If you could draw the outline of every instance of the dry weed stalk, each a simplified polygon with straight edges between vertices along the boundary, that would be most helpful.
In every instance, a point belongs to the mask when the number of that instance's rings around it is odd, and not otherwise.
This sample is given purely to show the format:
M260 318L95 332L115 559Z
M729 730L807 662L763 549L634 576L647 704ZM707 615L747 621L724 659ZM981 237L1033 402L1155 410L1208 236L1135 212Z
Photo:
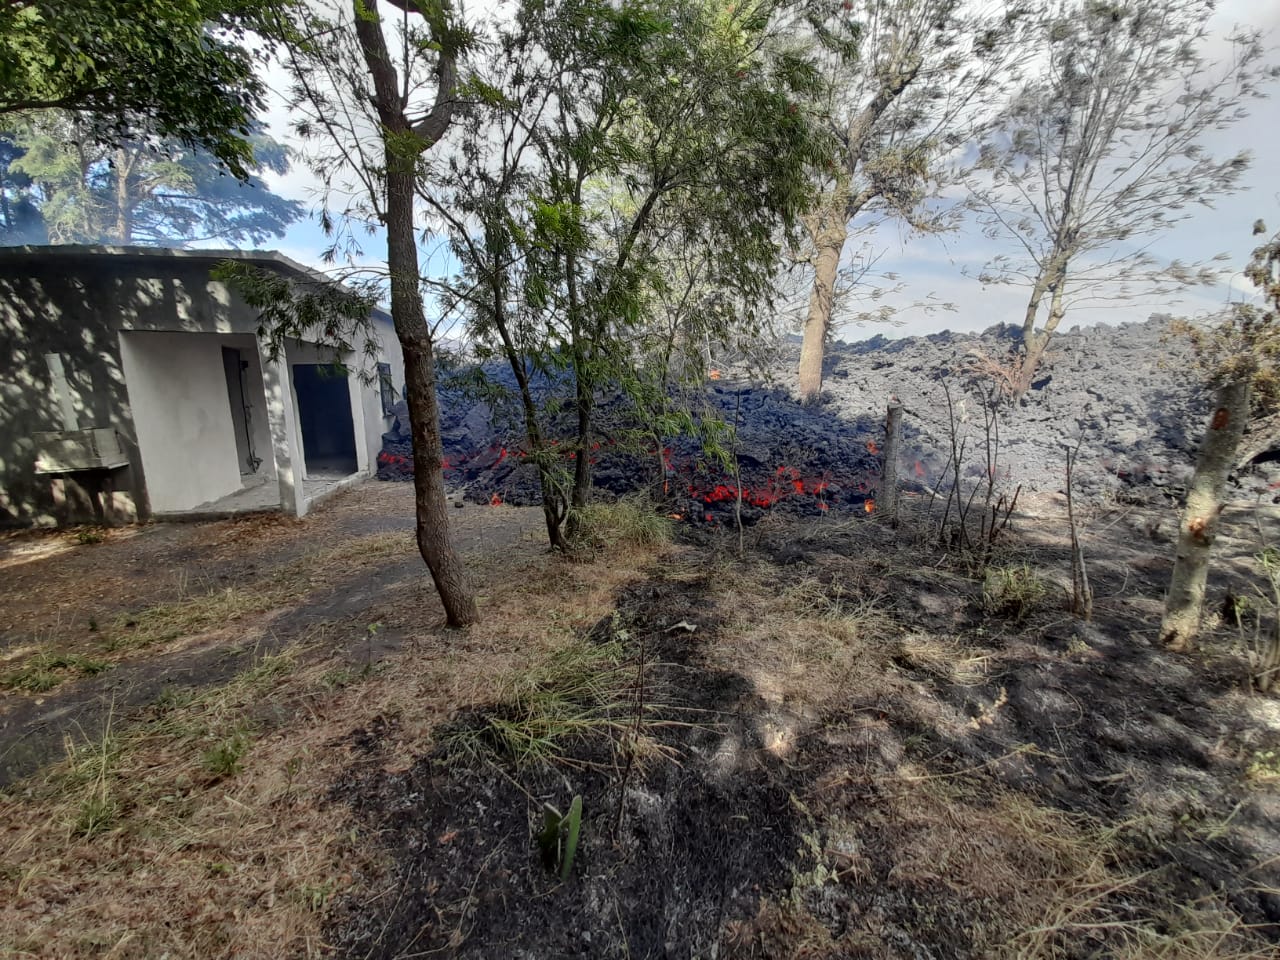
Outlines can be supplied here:
M1074 505L1073 490L1073 474L1083 437L1081 437L1073 448L1066 451L1066 492L1072 563L1072 612L1086 623L1092 621L1093 605L1093 595L1087 572Z
M1020 484L1011 493L998 487L1000 472L1000 430L998 410L999 395L993 386L982 396L984 476L983 482L974 485L966 496L963 475L969 436L962 431L948 382L944 378L941 383L948 414L949 455L947 463L952 473L952 483L948 492L939 529L939 542L944 546L951 546L973 558L980 568L990 560L998 540L1009 525L1021 491ZM976 536L970 532L974 504L980 492L983 496L983 505L978 515Z

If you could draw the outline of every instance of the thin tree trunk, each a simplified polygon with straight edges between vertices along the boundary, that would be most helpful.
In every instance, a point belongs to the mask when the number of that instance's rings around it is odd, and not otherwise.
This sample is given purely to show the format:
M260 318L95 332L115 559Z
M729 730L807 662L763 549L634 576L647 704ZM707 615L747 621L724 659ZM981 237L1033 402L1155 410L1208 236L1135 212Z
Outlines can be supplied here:
M388 144L386 218L391 289L391 314L405 360L407 403L410 420L413 455L417 542L443 604L448 625L457 628L476 623L479 617L464 565L450 542L442 467L443 453L440 431L433 348L421 296L413 213L415 178L413 161L392 156L392 145Z
M132 238L131 221L129 206L129 187L130 165L125 149L121 148L116 151L116 162L115 203L116 207L115 242L124 245L130 244Z
M840 259L847 236L847 227L842 209L822 214L822 227L815 238L814 279L804 331L799 369L799 397L802 403L814 403L819 399L822 387L823 365L827 337L831 327L835 287Z
M1160 631L1161 640L1173 651L1185 651L1191 648L1200 625L1211 549L1216 532L1223 492L1249 413L1250 382L1245 380L1222 385L1215 394L1213 412L1201 446L1181 522L1175 564Z
M898 467L903 406L897 399L892 398L887 408L886 431L883 459L880 500L877 504L877 514L883 517L895 528L898 524Z
M505 298L501 283L500 267L495 259L491 276L494 327L499 334L508 363L517 382L525 425L526 437L538 471L544 518L551 549L563 550L566 546L562 529L564 514L549 466L545 460L547 450L530 383L521 355L511 335L504 309Z
M590 442L594 398L588 368L592 358L588 353L590 347L582 343L582 315L577 280L576 266L577 258L574 252L566 251L564 256L566 284L574 353L573 363L577 425L576 445L573 484L571 489L565 538L571 543L577 540L581 529L582 515L590 496ZM619 269L624 264L640 221L633 221L633 229L619 256ZM575 189L575 201L581 201L582 180L580 176ZM654 198L651 194L644 208L651 211Z
M1074 449L1068 449L1066 456L1066 492L1072 563L1072 612L1087 623L1092 621L1093 597L1074 508L1073 488L1074 484L1074 467L1080 447L1080 440Z
M574 475L567 531L569 542L576 540L581 528L581 518L589 500L591 489L590 441L592 430L593 398L591 387L580 374L576 378L577 448L575 456Z
M385 210L392 319L403 353L413 456L417 542L443 604L448 626L461 627L478 622L479 616L464 565L450 542L442 464L443 460L433 346L421 295L417 243L413 220L418 156L436 143L451 123L456 81L456 51L441 48L436 72L438 80L437 100L427 115L411 123L405 115L398 74L392 63L378 17L377 0L352 0L354 27L375 90L371 100L380 115L385 162Z
M1029 390L1052 337L1065 314L1065 293L1066 277L1064 271L1058 271L1056 278L1044 273L1039 277L1028 304L1023 326L1024 348L1012 386L1013 396L1017 398L1022 396ZM1049 315L1042 329L1037 331L1034 326L1044 294L1051 291Z

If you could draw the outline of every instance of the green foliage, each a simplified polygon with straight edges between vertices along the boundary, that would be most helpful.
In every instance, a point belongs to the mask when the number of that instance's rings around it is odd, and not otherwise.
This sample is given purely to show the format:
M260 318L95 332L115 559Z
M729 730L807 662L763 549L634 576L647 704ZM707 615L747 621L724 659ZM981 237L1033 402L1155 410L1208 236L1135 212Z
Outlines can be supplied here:
M544 865L548 870L558 872L561 882L566 881L571 871L576 854L580 833L583 803L581 795L574 795L568 814L563 814L548 802L543 808L544 826L537 838Z
M689 381L696 378L702 344L757 337L771 313L780 239L793 235L812 200L812 172L828 158L829 143L805 105L821 84L816 66L771 25L783 6L649 0L617 6L599 0L529 0L500 41L486 84L504 93L470 115L462 156L447 172L447 193L431 201L463 269L442 294L442 309L465 314L481 356L502 356L516 373L531 458L540 467L550 520L575 527L588 494L596 392L607 385L627 392L642 422L670 416L677 408L668 392L673 355L680 352ZM529 384L541 376L569 386L570 436L550 405ZM557 466L551 440L571 440L572 470Z
M289 224L303 216L302 204L273 195L259 176L265 172L284 173L289 164L286 148L258 132L245 139L254 149L253 159L245 161L243 182L226 176L212 153L174 141L119 141L106 146L91 140L92 123L64 111L41 111L17 122L8 138L20 154L11 160L5 180L21 178L22 190L11 190L11 203L26 198L41 217L49 242L178 245L194 241L218 240L226 243L260 245L265 239L282 236ZM7 225L0 225L0 239L10 240ZM31 227L14 223L15 233Z
M982 599L984 611L992 615L1006 617L1020 623L1031 613L1042 605L1048 593L1048 585L1027 564L1017 566L993 567L986 571L983 584Z
M107 662L73 654L39 653L29 659L20 667L0 677L0 687L37 693L46 692L55 688L67 680L82 676L94 676L112 667Z
M291 0L270 0L266 4L244 0L98 0L92 3L67 3L56 0L19 0L0 4L0 115L49 108L74 111L93 124L88 139L103 144L158 138L204 148L238 178L247 176L252 159L250 127L254 112L264 105L265 87L255 71L255 58L246 42L246 32L262 27L270 13L287 7Z
M218 778L234 776L241 770L243 758L251 743L246 731L238 730L204 751L201 757L202 765L206 771Z
M210 275L233 286L246 302L259 311L258 336L268 342L270 358L279 359L288 341L302 339L318 343L331 352L333 364L339 372L346 372L343 358L353 354L365 357L370 371L379 356L379 342L373 319L380 292L374 284L338 284L318 272L313 279L303 280L238 260L226 260L217 265Z

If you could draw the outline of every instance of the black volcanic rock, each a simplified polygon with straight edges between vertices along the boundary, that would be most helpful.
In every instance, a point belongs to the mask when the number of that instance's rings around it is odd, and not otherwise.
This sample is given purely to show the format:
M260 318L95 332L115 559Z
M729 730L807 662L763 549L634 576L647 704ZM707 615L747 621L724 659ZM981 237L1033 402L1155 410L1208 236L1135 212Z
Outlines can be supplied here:
M946 394L949 389L958 433L965 445L963 477L977 483L987 472L983 397L993 382L976 372L984 362L1005 360L1021 342L1018 328L998 325L980 334L943 333L891 340L881 335L856 343L835 342L829 349L821 403L806 407L793 400L799 342L784 343L766 375L768 386L744 366L720 365L721 379L707 382L700 413L737 426L736 458L742 475L744 517L750 522L771 509L815 514L832 509L864 509L877 492L885 408L892 395L905 405L902 470L904 484L923 490L950 482L951 439ZM1083 495L1129 487L1153 495L1176 495L1190 473L1207 411L1208 393L1196 375L1186 341L1168 336L1168 320L1153 317L1148 322L1075 329L1056 335L1030 392L1019 401L999 403L998 482L1037 491L1062 489L1066 447L1081 443L1077 482ZM733 514L739 496L732 474L710 460L691 437L668 437L662 451L621 450L612 439L628 421L628 409L621 397L599 397L600 440L590 453L596 487L618 496L643 488L666 491L675 513L717 521ZM485 393L486 401L447 380L441 395L446 481L475 502L538 503L539 487L534 467L526 462L517 410ZM398 425L385 435L378 476L401 480L413 475L406 420L398 409ZM484 370L492 382L514 389L509 371L497 365ZM567 451L570 423L557 424ZM541 380L539 393L556 392L556 384Z

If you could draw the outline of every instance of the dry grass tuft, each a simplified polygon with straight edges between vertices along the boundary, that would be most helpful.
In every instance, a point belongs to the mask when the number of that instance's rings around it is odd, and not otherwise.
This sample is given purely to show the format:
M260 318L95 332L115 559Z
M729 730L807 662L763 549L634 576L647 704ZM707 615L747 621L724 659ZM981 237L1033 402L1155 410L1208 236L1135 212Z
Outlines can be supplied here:
M723 618L722 635L734 637L732 643L719 644L706 652L713 664L742 674L752 680L757 692L769 702L819 705L847 697L850 689L859 690L858 700L875 699L876 693L896 686L896 678L886 670L893 652L891 640L896 628L876 597L867 597L843 587L838 579L826 584L813 577L785 572L770 564L748 559L719 566L711 578L716 612Z
M612 551L623 549L654 549L663 547L672 540L672 521L657 513L655 507L646 498L626 497L610 503L595 501L580 511L579 545L590 549Z
M567 747L605 735L621 735L630 727L632 698L628 697L636 676L636 666L624 662L622 644L616 639L600 644L576 637L531 670L520 670L502 679L494 703L484 706L476 723L464 726L449 737L449 745L462 758L473 758L490 751L519 763L564 760Z

